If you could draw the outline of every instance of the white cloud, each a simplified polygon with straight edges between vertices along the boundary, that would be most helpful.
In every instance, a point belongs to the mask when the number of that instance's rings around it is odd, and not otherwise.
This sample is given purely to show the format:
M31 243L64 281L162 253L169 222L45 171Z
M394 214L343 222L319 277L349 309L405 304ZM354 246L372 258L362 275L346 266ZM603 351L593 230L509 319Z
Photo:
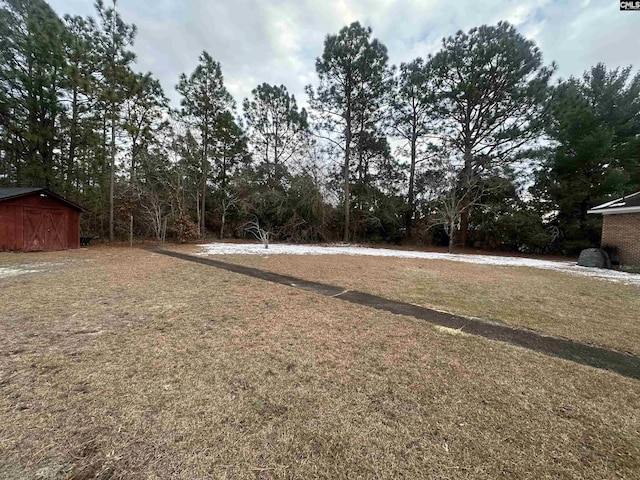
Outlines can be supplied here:
M611 67L633 63L640 48L640 12L619 12L617 2L609 0L585 0L581 3L567 0L531 0L525 3L508 0L461 1L439 0L270 0L186 0L179 2L168 0L129 0L118 5L125 21L138 25L138 35L135 47L138 69L153 72L161 81L167 94L176 106L179 100L174 88L180 74L192 72L201 50L206 50L221 63L228 87L239 103L259 82L282 83L304 103L304 85L315 80L314 59L321 54L325 36L356 20L371 26L375 36L388 46L391 62L396 63L437 52L442 37L486 23L493 24L500 20L509 20L525 35L537 42L547 63L558 61L560 76L579 75L600 60ZM88 15L93 12L93 2L86 0L50 0L57 13Z

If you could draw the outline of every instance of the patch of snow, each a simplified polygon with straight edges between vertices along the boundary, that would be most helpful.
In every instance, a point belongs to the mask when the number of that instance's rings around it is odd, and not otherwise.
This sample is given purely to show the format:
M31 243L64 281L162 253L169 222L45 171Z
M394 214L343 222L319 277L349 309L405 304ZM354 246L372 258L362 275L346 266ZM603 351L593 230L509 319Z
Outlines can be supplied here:
M25 268L29 266L25 266L11 267L6 267L0 266L0 279L7 278L19 275L39 272L40 270Z
M198 246L204 250L199 255L259 255L263 256L272 255L353 255L440 260L444 260L477 264L513 267L527 267L554 270L574 275L587 276L603 280L631 285L640 285L640 274L635 274L613 270L598 269L578 266L573 262L543 260L523 257L459 254L398 250L383 248L372 248L348 245L312 245L270 244L268 250L261 244L212 243Z

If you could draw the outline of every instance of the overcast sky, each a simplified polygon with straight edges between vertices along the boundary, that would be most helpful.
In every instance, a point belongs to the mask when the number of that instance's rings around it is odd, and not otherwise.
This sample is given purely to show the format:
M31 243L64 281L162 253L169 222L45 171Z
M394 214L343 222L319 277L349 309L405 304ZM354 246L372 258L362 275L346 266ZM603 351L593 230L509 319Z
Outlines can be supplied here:
M583 71L598 62L603 62L609 67L640 64L640 12L620 12L617 0L288 0L119 0L118 8L124 20L137 26L138 33L134 49L139 70L150 71L161 81L167 94L178 107L178 97L174 88L181 73L190 73L195 67L199 53L205 49L221 64L227 87L239 103L259 83L283 84L301 100L305 101L304 86L315 81L314 61L321 54L325 36L356 20L373 28L374 35L388 47L391 63L396 64L436 52L443 37L483 24L494 24L501 20L508 20L542 49L545 63L556 61L559 67L557 76L581 75ZM93 0L47 0L59 14L94 15Z

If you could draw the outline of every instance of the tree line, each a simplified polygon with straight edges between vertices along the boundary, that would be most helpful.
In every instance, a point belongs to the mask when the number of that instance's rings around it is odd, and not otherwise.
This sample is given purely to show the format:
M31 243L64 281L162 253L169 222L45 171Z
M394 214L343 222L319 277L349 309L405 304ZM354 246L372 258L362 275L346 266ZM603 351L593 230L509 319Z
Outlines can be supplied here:
M259 84L239 108L225 86L222 67L208 52L202 52L193 71L181 75L175 88L180 97L180 108L173 109L154 74L136 72L133 48L137 29L120 18L116 3L95 2L95 17L58 16L44 0L0 0L0 186L45 186L81 203L89 210L82 220L82 233L112 240L171 236L182 241L210 235L245 237L248 225L259 225L277 240L298 242L323 241L416 242L528 251L572 253L599 242L599 219L586 214L589 208L610 198L640 190L640 76L629 67L610 69L599 63L580 76L552 83L556 65L545 65L539 48L506 22L474 28L443 39L439 52L397 66L391 65L386 47L357 21L326 37L321 56L316 59L317 83L306 87L309 109L302 108L284 85Z

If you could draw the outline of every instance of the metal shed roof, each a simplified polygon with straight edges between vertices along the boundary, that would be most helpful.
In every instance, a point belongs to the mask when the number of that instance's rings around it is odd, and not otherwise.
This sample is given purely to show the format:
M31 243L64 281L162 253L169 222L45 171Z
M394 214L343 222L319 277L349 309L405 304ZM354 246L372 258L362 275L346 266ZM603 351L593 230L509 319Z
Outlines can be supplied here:
M86 212L86 209L79 205L45 188L39 187L41 188L0 188L0 202L11 199L33 194L34 193L40 192L45 195L52 197L72 208L82 212Z
M23 195L45 189L41 188L0 188L0 200L7 198L10 198Z

